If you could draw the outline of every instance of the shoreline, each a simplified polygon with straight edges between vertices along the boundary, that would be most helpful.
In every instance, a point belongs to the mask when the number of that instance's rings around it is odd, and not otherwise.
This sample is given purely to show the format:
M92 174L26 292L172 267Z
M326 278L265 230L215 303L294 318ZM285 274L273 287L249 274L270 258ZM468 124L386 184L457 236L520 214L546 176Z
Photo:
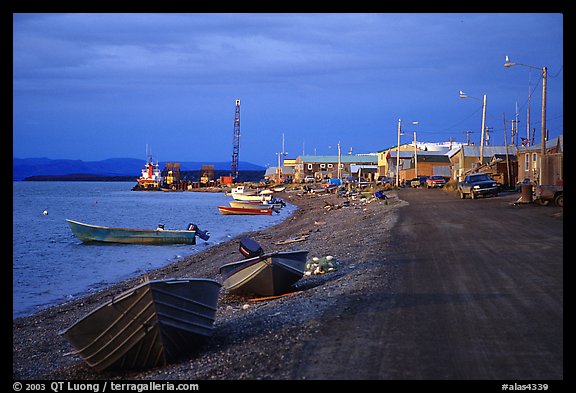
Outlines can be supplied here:
M299 196L295 191L278 194L287 202L298 207L293 214L274 226L240 235L148 273L150 279L193 277L212 278L222 282L218 270L221 265L243 259L238 248L239 237L248 236L260 243L265 251L310 250L309 257L332 255L341 263L337 271L323 275L305 277L296 284L301 293L279 299L256 303L249 299L227 293L223 288L219 300L214 334L199 351L181 362L156 369L124 373L108 372L99 374L90 369L78 356L70 355L71 347L65 339L57 334L109 298L133 287L144 279L142 275L117 283L97 292L43 310L35 314L13 320L13 378L18 379L255 379L292 378L270 369L267 376L256 370L249 371L226 366L235 359L250 359L252 351L259 346L263 348L291 347L307 330L302 327L314 324L314 320L320 317L319 312L333 306L339 292L352 290L367 283L358 281L351 284L346 280L352 272L361 273L363 269L371 269L369 261L374 258L373 254L385 246L388 231L395 222L397 208L406 204L398 199L395 191L386 192L390 199L386 202L376 199L369 199L369 203L351 200L350 207L338 207L345 200L332 194ZM270 315L287 330L279 337L265 329L269 324ZM284 244L276 244L304 233L310 234L307 241ZM379 241L378 247L364 247ZM293 308L299 311L286 312Z

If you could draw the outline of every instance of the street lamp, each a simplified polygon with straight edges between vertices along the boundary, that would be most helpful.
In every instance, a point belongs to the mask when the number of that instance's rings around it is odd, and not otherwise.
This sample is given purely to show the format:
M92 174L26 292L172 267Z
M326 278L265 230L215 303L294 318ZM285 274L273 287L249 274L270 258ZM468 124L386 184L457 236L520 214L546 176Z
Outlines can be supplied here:
M547 71L547 67L538 67L524 64L520 63L511 62L508 56L506 56L505 59L504 67L508 68L517 65L537 69L542 71L542 107L541 136L542 140L541 151L540 174L539 184L542 184L543 167L544 157L546 154L546 149L545 145L546 139L546 99Z
M468 95L462 91L460 89L459 96L461 98L470 98L478 100L483 102L482 124L481 135L480 156L480 164L484 163L483 162L483 150L485 134L485 127L486 113L487 97L485 93L483 96L483 101L479 98L473 97Z

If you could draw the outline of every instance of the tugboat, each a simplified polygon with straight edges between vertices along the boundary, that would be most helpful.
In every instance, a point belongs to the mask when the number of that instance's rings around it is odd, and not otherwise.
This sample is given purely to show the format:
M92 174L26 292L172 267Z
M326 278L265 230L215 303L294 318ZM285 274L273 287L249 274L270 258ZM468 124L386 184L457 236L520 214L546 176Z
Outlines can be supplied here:
M160 186L163 180L159 166L158 162L154 162L151 153L144 167L141 172L141 176L138 178L137 183L132 189L132 191L160 191Z

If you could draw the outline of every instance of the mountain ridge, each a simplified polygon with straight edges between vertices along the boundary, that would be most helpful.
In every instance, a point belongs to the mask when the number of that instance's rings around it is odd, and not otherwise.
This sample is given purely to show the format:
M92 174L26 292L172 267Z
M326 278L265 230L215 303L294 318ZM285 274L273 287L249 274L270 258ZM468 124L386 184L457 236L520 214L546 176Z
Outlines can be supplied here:
M146 162L144 159L126 158L112 158L96 161L88 161L69 159L52 159L44 157L36 158L13 158L13 181L19 181L32 176L84 174L107 176L139 176ZM231 167L231 162L205 162L185 161L180 163L181 170L200 170L203 165L214 165L214 170L229 170ZM240 160L238 167L240 171L245 170L265 170L265 167ZM161 170L165 167L166 161L160 161L159 163ZM167 161L169 162L177 162L179 161Z

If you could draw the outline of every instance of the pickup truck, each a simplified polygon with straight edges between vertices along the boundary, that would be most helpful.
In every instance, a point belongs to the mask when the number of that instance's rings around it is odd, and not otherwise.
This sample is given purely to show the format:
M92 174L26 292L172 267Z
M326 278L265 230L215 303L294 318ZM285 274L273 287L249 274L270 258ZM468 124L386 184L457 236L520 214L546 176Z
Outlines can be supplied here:
M458 183L457 188L461 199L465 199L469 194L472 199L476 199L480 195L484 196L489 195L498 196L498 184L491 178L486 174L470 174L465 177L463 181Z
M535 202L542 205L546 205L550 202L557 206L563 207L563 185L540 185L536 187L535 194Z

